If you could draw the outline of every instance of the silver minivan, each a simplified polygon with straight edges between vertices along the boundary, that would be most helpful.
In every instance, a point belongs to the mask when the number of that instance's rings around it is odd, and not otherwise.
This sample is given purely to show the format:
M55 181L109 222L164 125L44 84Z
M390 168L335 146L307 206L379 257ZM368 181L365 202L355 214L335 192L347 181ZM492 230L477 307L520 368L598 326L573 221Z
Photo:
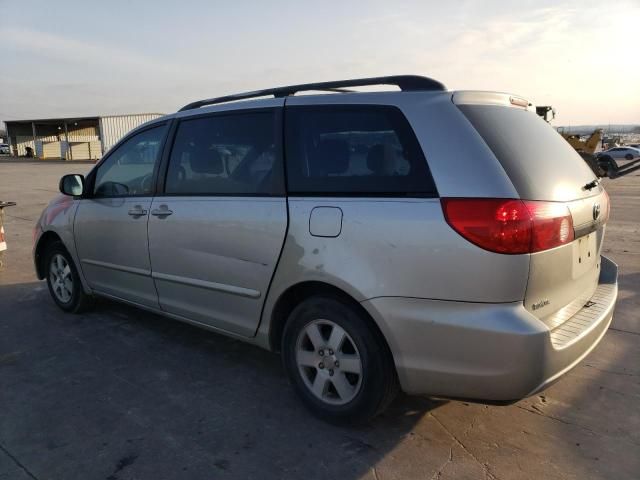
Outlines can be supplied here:
M446 90L441 83L424 77L396 76L284 87L195 102L175 113L152 121L127 134L86 176L66 175L60 181L61 194L46 208L36 226L34 256L38 278L46 279L53 299L65 312L80 312L97 296L108 297L280 352L287 374L306 405L319 416L333 422L363 422L382 411L400 388L407 393L498 402L512 402L544 389L579 362L597 345L609 326L617 296L617 265L600 255L609 211L608 195L580 156L520 97L500 93ZM397 87L399 91L357 92L351 88L383 84Z

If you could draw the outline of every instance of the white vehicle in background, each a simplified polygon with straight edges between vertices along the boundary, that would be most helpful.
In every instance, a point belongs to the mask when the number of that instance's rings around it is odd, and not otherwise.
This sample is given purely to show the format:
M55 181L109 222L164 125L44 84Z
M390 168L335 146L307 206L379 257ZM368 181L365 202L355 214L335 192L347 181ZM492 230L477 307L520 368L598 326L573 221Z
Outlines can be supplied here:
M597 154L598 165L606 172L607 176L612 177L621 176L622 174L631 173L630 169L633 167L633 171L637 170L638 164L640 161L640 149L629 146L624 146L620 147L614 147Z
M10 154L10 149L9 145L4 143L0 143L0 154L6 154L6 155Z
M640 158L640 149L629 146L623 146L621 147L617 147L611 148L600 153L601 156L607 155L616 160L632 160Z

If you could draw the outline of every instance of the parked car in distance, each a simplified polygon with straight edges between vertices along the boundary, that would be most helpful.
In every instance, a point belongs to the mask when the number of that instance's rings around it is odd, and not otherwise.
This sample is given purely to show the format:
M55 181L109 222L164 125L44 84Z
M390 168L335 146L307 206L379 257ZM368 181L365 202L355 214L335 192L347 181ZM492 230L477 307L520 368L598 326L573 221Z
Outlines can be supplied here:
M596 159L601 169L605 171L607 175L611 177L622 167L628 166L630 162L634 162L640 159L640 150L631 146L625 146L623 147L614 147L598 153Z
M10 149L9 145L4 143L0 143L0 154L10 154Z
M53 300L65 312L81 312L97 295L110 298L280 352L286 372L305 405L317 415L332 422L365 422L386 408L399 388L408 393L499 402L513 401L541 391L581 361L598 343L610 325L617 296L617 266L601 254L610 201L603 187L575 150L530 108L527 100L501 92L447 91L441 83L425 77L396 76L284 87L193 102L176 113L151 121L128 134L86 175L65 175L60 182L61 194L45 209L35 228L34 260L38 278L46 280ZM393 84L401 91L349 92L346 88ZM332 90L332 93L295 96L296 92Z
M625 146L621 147L614 147L603 151L598 153L598 156L608 156L614 159L619 160L633 160L640 157L640 149L629 146Z

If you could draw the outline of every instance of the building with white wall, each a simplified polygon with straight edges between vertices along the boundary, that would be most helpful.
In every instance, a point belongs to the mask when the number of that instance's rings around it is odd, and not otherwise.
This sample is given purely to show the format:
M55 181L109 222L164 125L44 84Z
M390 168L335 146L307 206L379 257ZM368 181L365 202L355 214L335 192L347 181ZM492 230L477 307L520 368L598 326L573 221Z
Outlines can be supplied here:
M140 125L163 115L159 113L135 114L86 117L76 117L24 120L6 121L8 142L12 154L16 156L26 156L30 150L35 157L43 159L86 160L97 160L110 148L132 129Z

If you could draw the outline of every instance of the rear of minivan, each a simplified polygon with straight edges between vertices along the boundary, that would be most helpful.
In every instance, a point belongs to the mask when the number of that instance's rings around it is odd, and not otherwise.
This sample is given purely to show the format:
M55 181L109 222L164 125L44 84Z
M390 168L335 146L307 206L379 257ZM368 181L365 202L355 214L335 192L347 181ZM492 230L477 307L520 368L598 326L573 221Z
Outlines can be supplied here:
M605 227L609 214L609 199L604 189L598 182L588 166L561 136L535 115L521 108L487 104L457 104L460 109L478 131L506 172L520 196L516 202L497 202L489 215L495 215L502 228L502 248L506 254L531 253L530 272L524 302L526 309L552 328L558 327L566 318L566 308L571 305L583 307L598 288L601 268L600 254ZM512 228L520 229L519 236L506 237ZM522 220L529 225L522 229Z
M514 281L519 281L523 256L528 259L528 271L523 298L515 302L496 303L488 286L486 302L468 302L415 299L372 300L364 303L382 322L386 335L391 338L402 387L406 392L499 401L508 401L524 397L544 388L574 366L596 346L610 324L617 295L617 266L600 254L610 207L608 196L588 166L563 138L533 112L525 100L511 95L480 92L457 92L446 94L464 120L459 119L461 132L470 125L490 152L491 161L479 154L474 161L491 169L500 168L516 194L491 194L488 188L478 194L453 191L453 196L438 181L457 159L450 159L447 168L438 156L437 148L424 145L425 153L440 193L443 216L448 226L472 245L501 257L513 258ZM497 271L484 271L488 281ZM504 269L505 264L496 262L496 269ZM465 171L457 165L461 179Z

